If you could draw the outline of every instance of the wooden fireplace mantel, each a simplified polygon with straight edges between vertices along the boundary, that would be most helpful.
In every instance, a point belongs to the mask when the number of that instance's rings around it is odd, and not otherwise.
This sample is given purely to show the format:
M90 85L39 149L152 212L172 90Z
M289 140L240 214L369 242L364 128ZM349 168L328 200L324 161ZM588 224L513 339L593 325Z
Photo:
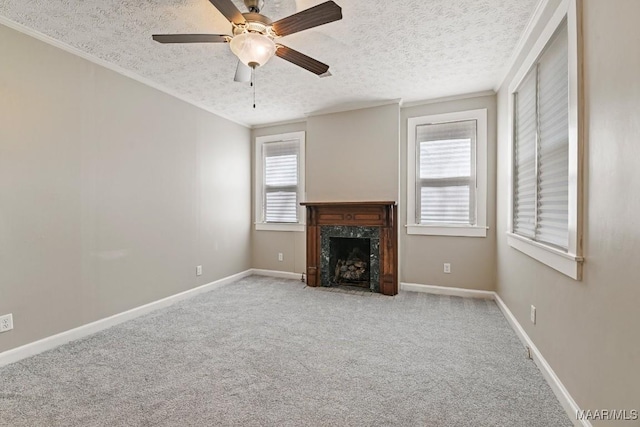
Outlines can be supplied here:
M380 293L387 295L394 295L398 294L397 219L397 205L395 201L353 201L351 202L304 202L300 204L306 206L307 216L306 246L307 250L307 284L313 287L322 285L323 281L320 270L321 258L321 226L352 226L379 227L380 231Z

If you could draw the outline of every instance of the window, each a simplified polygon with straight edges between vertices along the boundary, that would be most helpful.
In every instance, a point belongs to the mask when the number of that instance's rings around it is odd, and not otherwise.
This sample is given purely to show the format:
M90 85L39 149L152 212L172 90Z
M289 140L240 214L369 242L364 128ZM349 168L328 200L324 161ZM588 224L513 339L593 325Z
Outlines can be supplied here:
M300 206L304 193L304 152L305 132L300 132L262 137L257 137L255 154L256 162L256 230L304 231L304 211Z
M576 279L580 279L581 267L579 193L581 182L579 159L580 146L578 124L578 79L576 7L574 1L565 1L555 14L510 86L512 139L511 149L512 173L508 241L511 246Z
M408 119L408 144L407 229L410 234L486 237L486 160L487 120L486 110L477 110L412 118Z

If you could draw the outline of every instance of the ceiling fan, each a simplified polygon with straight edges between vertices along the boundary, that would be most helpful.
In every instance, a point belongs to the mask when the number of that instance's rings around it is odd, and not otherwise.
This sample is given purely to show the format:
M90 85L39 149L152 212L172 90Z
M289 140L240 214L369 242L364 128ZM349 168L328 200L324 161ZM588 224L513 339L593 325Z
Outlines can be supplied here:
M232 35L216 34L160 34L152 36L153 40L162 43L229 43L232 51L239 59L234 80L242 82L250 82L252 69L265 65L274 54L279 57L322 77L330 75L328 65L323 63L275 41L281 37L342 19L342 10L334 1L328 1L274 22L260 12L264 4L264 0L244 0L249 13L241 13L231 0L209 0L232 24Z

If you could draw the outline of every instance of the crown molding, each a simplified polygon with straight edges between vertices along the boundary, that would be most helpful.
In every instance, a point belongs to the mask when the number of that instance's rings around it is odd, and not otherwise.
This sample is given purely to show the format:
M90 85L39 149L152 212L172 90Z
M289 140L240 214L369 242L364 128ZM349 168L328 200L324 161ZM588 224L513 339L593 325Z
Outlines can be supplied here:
M450 96L417 101L409 102L404 102L401 107L404 109L414 107L425 105L447 102L480 97L488 96L492 96L496 95L496 92L492 90L487 90L485 91L475 92L464 94Z
M10 19L4 16L0 15L0 24L41 41L47 44L79 57L97 65L143 84L217 116L250 129L252 128L249 124L236 120L217 111L206 105L190 99L174 91L147 78L81 50L66 43L62 42L47 35Z
M521 53L526 43L531 36L534 29L539 22L545 10L550 2L550 0L539 0L539 1L516 46L507 64L503 70L502 75L494 88L494 92L498 92L505 82L507 77L516 64L517 60Z
M371 108L389 105L402 105L402 99L400 98L390 100L370 101L359 101L338 105L324 109L317 110L309 113L305 113L305 117L310 117L343 112L354 111Z
M250 127L252 131L253 130L273 127L286 125L297 124L306 124L306 118L296 118L298 119L294 119L262 124L253 125Z

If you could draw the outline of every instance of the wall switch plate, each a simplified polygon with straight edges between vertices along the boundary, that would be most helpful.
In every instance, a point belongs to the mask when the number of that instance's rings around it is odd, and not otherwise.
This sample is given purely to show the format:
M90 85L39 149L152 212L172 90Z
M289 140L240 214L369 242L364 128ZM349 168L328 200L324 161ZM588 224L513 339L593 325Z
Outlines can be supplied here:
M451 272L451 264L449 263L444 263L444 273L450 274Z
M196 266L196 274L197 276L201 276L202 274L202 267L203 266L200 265Z
M531 304L530 319L533 324L536 324L536 307L532 305Z
M0 333L2 332L6 332L13 329L13 321L12 314L8 314L6 315L0 316Z
M278 261L281 261L282 263L283 259L283 253L278 253Z

